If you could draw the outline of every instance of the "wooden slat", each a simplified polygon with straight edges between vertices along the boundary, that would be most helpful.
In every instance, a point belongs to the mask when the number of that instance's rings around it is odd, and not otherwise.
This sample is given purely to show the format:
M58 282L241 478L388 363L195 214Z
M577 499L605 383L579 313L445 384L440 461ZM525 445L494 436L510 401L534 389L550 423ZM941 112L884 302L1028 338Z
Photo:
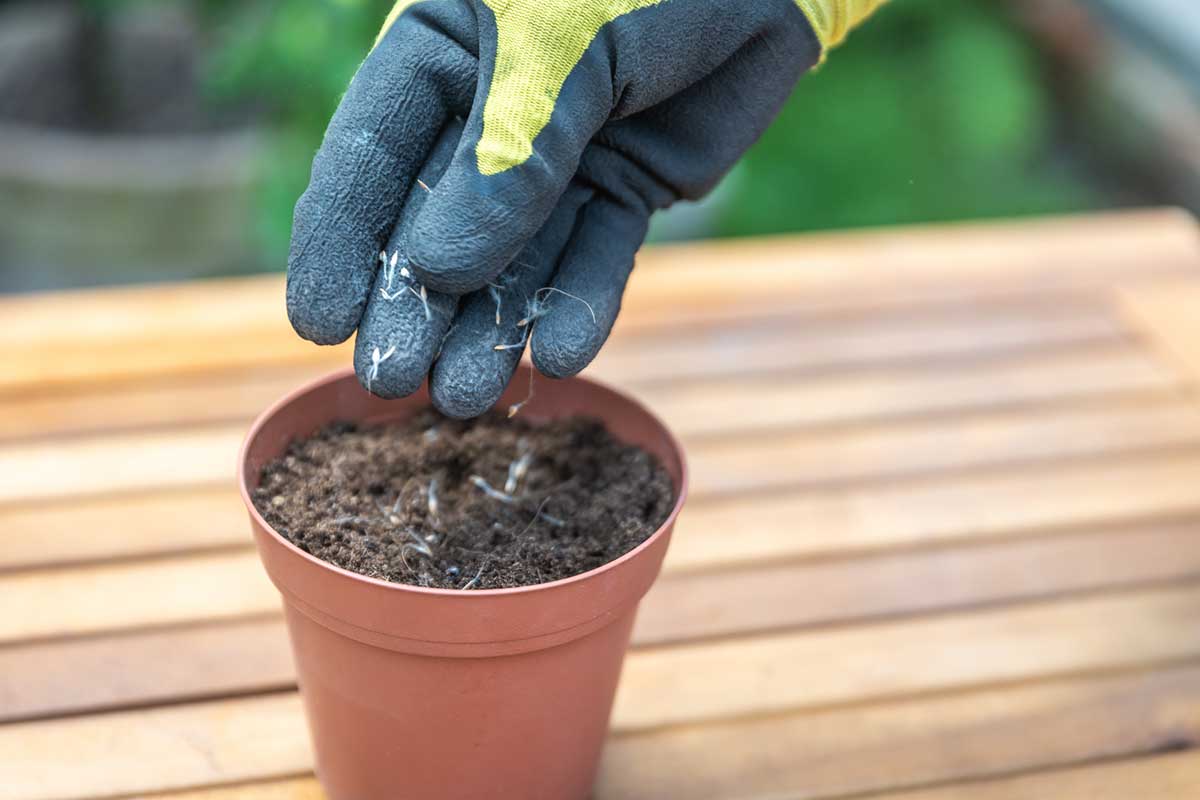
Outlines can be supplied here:
M682 523L680 541L668 557L668 569L695 568L717 563L869 546L878 529L848 516L871 511L836 495L823 498L796 492L755 498L750 504L733 495L719 500L710 496L731 490L807 484L823 486L916 473L1197 443L1200 438L1200 412L1170 404L1151 407L967 419L796 440L778 438L770 448L697 445L692 454L697 494ZM114 554L160 553L249 542L239 500L229 490L201 489L194 495L176 493L107 498L102 491L141 489L168 474L170 489L178 478L170 465L186 459L188 480L218 483L239 433L194 436L181 447L177 437L169 437L160 449L152 445L161 434L123 437L124 445L90 443L81 457L67 458L49 448L30 450L30 458L12 460L23 469L6 488L27 495L34 492L71 490L93 495L93 499L43 498L44 505L0 509L7 541L0 567L81 560ZM1195 461L1144 474L1117 469L1117 476L1131 480L1110 503L1160 502L1164 492L1179 498L1178 484L1159 481L1164 474L1194 480ZM37 578L0 580L0 594L38 585ZM122 469L104 470L105 458L119 458ZM968 534L981 520L958 520ZM731 547L730 530L739 531L736 549ZM1027 498L1034 513L1045 509ZM1071 499L1054 500L1061 507Z
M1195 548L1200 419L1186 353L1161 360L1162 336L1131 315L1150 343L1125 343L1123 326L1103 303L1001 306L1000 295L1140 290L1200 270L1197 228L1181 214L1156 214L807 238L806 244L734 242L651 253L636 274L615 343L598 367L637 389L685 433L698 488L657 590L648 600L620 692L599 797L822 797L941 785L927 800L990 786L997 797L1072 796L1148 784L1147 772L1103 782L1069 773L1012 774L1145 754L1200 740L1200 548ZM228 487L243 420L298 374L346 360L346 349L318 350L297 342L282 317L278 279L1 302L0 366L0 485L0 638L0 720L125 707L124 711L0 725L0 797L96 797L254 781L193 796L318 798L285 648L274 595L246 542L243 517ZM915 305L986 296L986 315L944 306L924 320L910 316ZM70 568L61 562L150 554L170 557ZM790 349L777 364L761 344L775 335ZM660 373L633 355L640 348L671 367ZM45 324L67 316L74 329Z
M812 563L767 565L715 572L672 574L659 581L640 607L634 641L643 646L796 627L854 621L871 617L909 614L1099 589L1112 589L1144 582L1175 580L1200 575L1200 521L1123 528L1109 531L986 543L968 547L894 553Z
M698 472L742 474L755 483L766 472L793 482L815 471L833 481L852 474L875 474L919 470L921 459L933 465L1018 459L1040 454L1181 444L1193 441L1200 430L1200 411L1154 394L1146 404L1083 409L1065 408L1032 409L1016 414L933 420L895 429L865 428L820 438L800 433L775 446L774 466L767 466L765 451L750 441L731 440L713 450L721 468L697 467ZM839 380L833 387L800 381L762 386L746 384L712 384L680 386L642 394L685 439L699 465L705 457L697 438L791 424L796 426L853 422L884 415L991 407L1030 399L1137 389L1166 390L1175 379L1137 356L1104 357L1086 361L1087 377L1070 374L1075 361L983 371L965 380L959 373L888 376L873 381ZM240 423L178 430L98 435L51 441L0 445L0 473L9 477L0 485L0 504L114 492L128 492L228 482L245 426ZM868 471L860 461L901 446L886 467L877 461ZM770 440L778 442L785 431L774 429Z
M241 619L229 622L156 630L138 630L88 638L63 640L0 648L0 722L59 714L75 714L105 709L295 688L295 676L284 624L280 615L262 619Z
M228 619L280 608L278 596L266 577L253 550L234 553L91 567L87 566L13 574L0 578L0 608L7 610L0 618L0 642L55 636L81 635L118 626L125 628L200 620Z
M50 387L44 391L32 391L0 397L0 441L166 427L179 427L236 421L246 426L255 415L288 392L334 369L351 363L345 354L327 362L257 370L215 370L201 375L172 377L152 382L144 379L63 387Z
M1170 281L1159 285L1123 289L1120 294L1123 309L1133 325L1139 329L1162 351L1177 360L1184 371L1200 381L1200 312L1200 284L1195 281Z
M896 364L970 358L981 359L1016 352L1032 352L1074 345L1119 344L1127 330L1106 297L1065 295L1049 300L1040 297L964 303L924 303L913 306L831 317L814 314L756 318L738 323L670 330L642 336L614 336L589 369L589 374L624 384L645 384L711 377L718 375L828 370L879 364Z
M22 505L0 506L0 569L7 569L185 552L214 548L249 547L252 542L245 508L231 482L217 486L121 495L97 495L65 501Z
M794 800L855 796L901 786L962 780L1153 752L1197 739L1200 729L1200 669L1185 667L1155 673L1079 679L803 714L786 714L611 738L606 751L595 797L599 800L716 800L720 798L788 798ZM1157 796L1134 790L1124 794L1076 795L1087 800L1140 800ZM1069 800L1075 795L1036 791L1010 795L1023 800ZM945 797L991 798L966 787ZM1152 781L1123 783L1126 788L1155 786ZM1174 800L1193 796L1186 793L1163 795Z
M326 795L317 781L310 776L274 781L265 781L210 788L205 788L153 795L156 797L173 800L326 800Z
M633 388L636 393L680 434L693 436L761 432L777 433L781 428L838 424L962 410L1004 407L1015 404L1066 400L1122 393L1161 392L1179 386L1179 377L1136 347L1124 347L964 366L952 369L906 370L900 369L818 379L807 376L776 375L770 378L700 381L662 387Z
M1049 683L870 706L750 720L636 736L616 736L607 745L595 800L716 800L720 798L833 798L904 785L974 779L1017 771L1044 770L1094 759L1136 756L1196 735L1200 675L1194 667L1154 673ZM1032 800L1148 800L1185 798L1200 779L1194 752L943 788L886 800ZM319 800L324 797L315 779L308 777L170 793L163 800Z
M1192 522L892 555L663 577L643 602L634 635L635 646L643 647L817 625L1023 600L1200 576L1200 524ZM59 640L0 648L0 721L150 703L175 698L203 698L289 686L293 680L282 623L277 617L185 628L109 633L80 640ZM181 608L159 606L159 624L187 621L180 613L195 609L191 603ZM275 607L269 598L255 597L244 613L267 613ZM103 596L74 596L75 603L104 604ZM126 620L113 617L106 628L121 628Z
M284 694L43 722L33 722L0 727L0 798L7 800L61 800L131 794L250 778L293 774L311 771L310 746L298 695L290 691Z
M821 707L1090 671L1129 668L1200 656L1200 588L1190 587L1126 595L722 643L636 652L628 658L614 713L616 731L670 734L669 725L721 719L735 725L753 715ZM98 796L294 775L308 768L307 737L296 696L289 694L0 726L0 769L10 796L32 798ZM1197 676L1191 671L1187 691L1172 685L1159 703L1144 690L1131 694L1134 710L1119 716L1120 724L1097 725L1099 709L1111 716L1114 705L1090 694L1081 700L1060 688L1042 696L1042 703L1067 696L1069 708L1088 710L1091 730L1052 727L1069 719L1061 703L1042 709L1044 716L1019 707L1010 690L983 703L978 696L952 707L976 721L1014 714L1005 743L1027 755L1089 742L1094 752L1100 733L1110 748L1136 734L1139 746L1145 747L1145 732L1196 724ZM773 739L743 733L742 753L751 748L778 757L815 752L822 733L834 725L808 718L775 748L763 744ZM936 698L924 698L900 715L927 736L946 718ZM849 733L859 754L863 739L888 730L859 719L837 727L843 753ZM923 761L905 756L894 736L878 740L898 749L900 759L886 762L891 771L910 761L926 768L936 752L923 748ZM661 764L643 745L635 758L644 765ZM681 729L699 734L722 730L711 723ZM720 748L704 747L713 764L722 763ZM72 769L58 769L64 753L71 753ZM849 706L837 713L862 714L872 709ZM1162 714L1170 709L1184 712L1181 721ZM830 775L844 780L855 771L842 769ZM959 737L935 737L939 748ZM1140 714L1147 703L1163 712Z
M1200 590L1195 586L967 614L735 640L639 652L625 673L614 711L614 724L621 729L644 729L798 707L816 706L989 682L1021 680L1044 674L1120 668L1191 657L1200 653Z
M809 495L782 494L757 496L750 502L734 499L693 502L681 517L678 536L667 556L666 570L683 571L784 558L816 557L969 539L1032 534L1054 527L1097 525L1142 517L1194 513L1200 506L1195 488L1200 477L1200 460L1187 456L1135 460L1129 457L1099 465L1056 465L997 475L957 476L926 484L856 488Z
M793 306L797 296L856 296L856 301L945 291L946 286L1000 286L1004 290L1109 285L1119 277L1127 282L1197 270L1196 226L1184 211L1161 210L1045 220L929 227L651 248L641 255L624 302L622 326L657 326L713 308L767 311L780 297ZM0 317L7 320L0 337L0 391L127 377L201 372L209 369L347 358L297 341L284 320L282 279L277 276L174 286L68 293L0 301ZM879 280L881 265L887 268L888 281Z
M0 473L7 477L0 486L0 503L28 503L35 500L51 503L67 502L67 498L144 490L171 489L200 485L231 485L235 474L237 454L247 426L239 425L211 426L179 431L104 435L49 442L34 442L0 446Z
M1200 498L1193 488L1200 482L1200 456L1187 453L1134 457L1100 463L1028 465L1012 473L942 476L938 480L896 485L845 486L789 495L758 495L749 503L716 500L696 491L681 521L667 561L667 570L710 568L716 565L863 551L952 540L1014 535L1051 528L1092 525L1200 512ZM74 499L64 504L0 507L0 531L5 532L0 567L12 568L109 558L169 554L215 547L249 546L249 533L241 501L230 487L216 487L174 492ZM727 530L738 530L737 549L731 552ZM711 481L694 468L694 480L701 486Z
M655 335L614 336L588 373L624 385L775 370L824 370L917 360L926 362L958 357L984 358L1017 352L1036 352L1056 347L1120 343L1126 332L1106 297L1067 295L1049 298L1014 298L956 306L924 303L867 314L833 317L819 313L760 318L692 328L673 328ZM150 426L247 419L287 391L329 369L332 359L294 366L212 371L203 375L53 387L0 396L0 439ZM803 341L804 347L780 347L780 342Z
M1192 446L1200 433L1200 409L1189 403L1159 402L1131 405L1039 409L1010 413L927 419L903 425L883 425L837 430L826 433L776 433L759 438L687 443L695 491L699 497L773 488L830 485L862 481L912 477L921 474L1144 450Z
M880 795L879 800L1009 800L1026 800L1030 798L1052 798L1062 800L1177 800L1195 795L1200 784L1200 753L1187 752L1113 763L1092 764L1067 770L1006 778L997 780Z

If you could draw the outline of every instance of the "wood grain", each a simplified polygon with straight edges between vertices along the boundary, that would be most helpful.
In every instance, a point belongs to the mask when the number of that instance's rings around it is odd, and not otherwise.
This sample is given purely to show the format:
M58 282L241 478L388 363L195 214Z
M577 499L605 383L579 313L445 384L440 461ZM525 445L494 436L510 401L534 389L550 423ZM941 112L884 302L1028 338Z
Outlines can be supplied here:
M599 800L759 798L828 798L871 793L897 787L979 778L1147 753L1195 742L1200 734L1200 672L1191 666L1156 672L1057 681L804 713L782 714L616 737L608 743L595 796ZM1010 795L1025 800L1065 800L1076 796L1049 791ZM1111 795L1114 800L1142 800L1140 791ZM975 798L974 786L962 786L954 797ZM1163 797L1184 798L1184 793Z
M1193 752L1137 757L1196 734L1196 675L1182 668L1163 673L1027 687L800 716L783 717L667 733L649 738L617 738L608 743L595 800L717 800L721 798L784 798L808 800L869 792L881 800L1181 800L1200 783L1200 758ZM166 794L168 800L322 800L325 796L312 776ZM971 782L876 796L875 791L902 784L964 780ZM1041 770L1033 774L982 780L978 778L1021 770ZM1133 757L1119 762L1068 766L1091 759ZM1125 722L1119 726L1111 720L1118 711Z
M176 554L215 548L249 547L252 543L246 510L231 481L219 485L192 487L176 491L154 491L123 494L103 494L30 504L0 505L0 531L4 541L0 551L0 570L81 563L111 559Z
M1119 293L1121 307L1131 326L1137 328L1161 351L1176 362L1184 373L1191 375L1193 379L1200 379L1200 312L1200 284L1194 281L1172 281L1150 286L1122 289Z
M634 645L640 648L727 636L742 636L808 626L827 626L884 617L951 611L973 606L1122 588L1200 576L1200 523L1192 522L996 543L972 547L920 551L805 564L774 565L710 573L662 577L643 602L634 634ZM282 621L277 617L196 623L182 616L196 607L186 603L179 607L159 607L156 628L119 631L128 619L115 616L85 639L59 639L0 648L0 721L158 702L172 699L215 697L291 686L293 678ZM268 614L276 607L266 595L244 609L245 614ZM90 604L105 604L103 596L74 598ZM189 627L161 627L191 621Z
M64 639L0 648L0 722L16 719L91 712L107 709L294 688L295 676L282 616L264 617L159 629L145 628L78 639Z
M1163 515L1200 510L1194 487L1200 473L1200 456L1139 463L1067 469L1057 466L1047 484L1010 476L856 494L835 492L738 495L693 503L680 522L665 564L666 572L724 569L778 559L810 558L1030 533L1031 523L1101 524L1153 512ZM84 565L0 575L0 607L20 609L18 614L0 615L0 641L72 635L143 625L166 625L198 619L225 619L275 608L276 599L250 548L232 552L98 566ZM135 531L133 545L149 536L161 522L151 518L149 531ZM95 530L67 530L68 535L95 535ZM228 514L238 518L239 542L246 525L236 512ZM929 443L928 450L938 452L939 443Z
M634 736L616 736L608 743L595 796L599 800L717 800L721 798L790 798L806 800L872 793L901 785L972 780L943 788L881 796L889 800L1133 800L1180 800L1200 781L1200 759L1192 752L1067 769L1055 769L1095 759L1134 757L1184 743L1199 736L1200 672L1193 666L1164 671L1021 686L803 714L789 714ZM319 800L324 797L315 779L306 777L169 793L168 800ZM1037 774L983 781L990 776L1043 769Z
M658 327L717 308L764 312L780 301L793 308L798 296L826 306L830 298L853 296L856 303L949 291L947 287L997 287L1005 291L1108 286L1197 271L1196 227L1186 212L1168 209L1001 223L983 223L681 245L647 249L639 259L623 304L622 325ZM0 337L0 391L127 378L199 373L213 369L287 363L346 363L347 353L299 342L285 320L281 277L273 276L180 285L61 293L0 300L0 318L7 320ZM730 264L736 263L737 280L730 280Z
M660 580L641 606L633 639L641 646L855 621L866 618L925 613L977 605L1104 589L1111 590L1144 582L1169 581L1200 576L1200 524L1200 520L956 547L873 555L810 563L765 565L692 574L670 574Z
M1195 486L1200 474L1200 459L1187 455L1140 458L1129 456L1092 463L1031 465L994 474L938 476L936 480L882 486L832 487L823 492L758 494L750 498L698 498L682 515L664 568L669 572L711 569L734 564L868 552L883 548L922 547L945 542L1040 534L1055 529L1101 525L1140 518L1194 513L1200 506Z
M909 472L996 461L1190 443L1200 431L1200 410L1163 394L1176 380L1139 357L1089 360L1086 379L1071 373L1071 362L1044 364L1039 378L1030 378L1035 368L1024 364L1013 374L997 369L979 373L964 392L960 380L940 375L879 380L862 383L842 381L832 389L813 383L780 381L770 386L712 385L702 392L693 385L640 394L683 437L696 465L698 493L715 490L728 473L755 484L768 474L785 483ZM237 424L164 431L95 435L58 440L0 445L0 473L9 477L0 485L0 505L230 482L245 425ZM991 415L953 416L952 411L989 409L1012 402L1139 389L1158 390L1141 404L1020 409L1020 413L993 411ZM817 435L787 428L882 420L879 415L931 414L942 410L948 415L892 428L875 425ZM775 425L765 443L734 434L759 430L773 420ZM710 444L717 433L727 441Z
M634 390L685 436L696 489L658 584L645 601L618 697L596 798L886 798L890 800L1189 797L1200 777L1200 550L1200 326L1200 230L1186 213L1170 210L650 248L639 260L614 338L592 372ZM320 800L275 590L262 575L232 483L234 455L249 416L301 379L348 361L348 347L317 348L297 340L284 317L279 275L194 284L0 298L0 622L0 798L96 798L151 794L185 800Z
M838 485L856 482L911 478L918 475L1055 460L1194 446L1200 433L1200 409L1187 402L1168 401L1024 409L1014 412L929 417L902 424L883 424L794 433L779 431L766 436L742 439L702 440L687 445L696 496L733 495L749 491Z
M949 369L910 370L896 369L817 380L807 376L774 375L769 378L691 382L663 387L634 388L634 392L683 436L725 436L755 432L777 433L780 429L894 419L908 416L1005 407L1024 404L1119 395L1123 393L1162 393L1180 385L1179 377L1138 348L1127 347L978 364Z
M787 711L782 702L766 717L749 716L632 734L618 721L605 758L596 797L697 798L747 796L829 797L861 790L1006 772L1016 768L1047 767L1095 756L1143 753L1200 737L1200 671L1193 666L1151 672L1034 683L804 711ZM6 776L0 797L30 799L100 797L294 776L312 768L298 696L290 693L0 726L0 772ZM703 671L714 690L741 695L741 686L715 670ZM262 787L241 787L199 796L253 798ZM60 769L63 752L72 753L72 769ZM640 655L633 655L626 672L640 671ZM1046 636L1065 633L1052 625ZM820 667L804 663L802 673Z
M820 706L988 683L1025 680L1042 675L1125 668L1200 655L1200 589L1192 586L859 626L703 643L685 647L647 650L633 655L624 675L614 710L614 726L623 729L644 729L795 708Z
M878 800L1024 800L1028 798L1052 798L1060 800L1175 800L1192 796L1200 784L1200 753L1186 752L1105 764L1098 764L1040 774L1019 776L997 780L880 795Z
M1118 345L1126 336L1126 328L1107 297L1061 293L1057 296L984 299L962 304L918 303L866 313L832 316L820 310L744 318L637 334L615 333L587 374L627 385L781 370L815 372L885 364L932 363L969 357L979 359L1080 346ZM289 366L270 364L257 369L214 369L203 374L53 386L0 396L0 439L248 419L284 393L328 370L335 361L324 359ZM804 347L779 346L801 340Z
M17 640L82 635L108 629L170 624L198 620L221 620L279 609L279 597L266 576L254 550L228 554L205 555L157 561L142 561L98 567L85 566L17 573L0 578L0 607L8 612L0 616L0 643Z
M992 473L940 475L934 480L885 484L845 485L795 493L757 493L749 503L695 494L679 524L666 566L668 572L800 557L815 557L962 540L1028 535L1044 531L1200 513L1200 498L1193 487L1200 481L1200 454L1128 455L1096 462L1027 464L1020 469ZM0 507L0 531L4 531L4 547L0 549L0 567L15 568L94 560L183 553L217 547L250 547L250 538L241 501L231 488L215 487L174 492L88 497L51 505ZM736 549L731 552L727 530L739 530Z

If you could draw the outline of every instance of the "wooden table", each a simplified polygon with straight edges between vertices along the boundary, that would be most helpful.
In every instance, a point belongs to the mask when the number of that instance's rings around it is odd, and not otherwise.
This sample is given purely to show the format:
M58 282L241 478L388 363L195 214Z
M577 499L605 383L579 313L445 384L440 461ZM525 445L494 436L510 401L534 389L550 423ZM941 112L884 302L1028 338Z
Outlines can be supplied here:
M615 710L597 798L656 798L1131 799L1200 797L1200 236L1188 215L1168 210L1013 223L924 228L661 248L643 254L616 335L591 372L636 391L683 435L694 467L694 498L681 521L663 578L644 603ZM251 416L286 389L349 358L347 348L319 349L295 340L283 318L281 280L277 277L0 300L0 798L94 798L158 793L176 800L319 798L276 595L260 570L232 482L235 449Z

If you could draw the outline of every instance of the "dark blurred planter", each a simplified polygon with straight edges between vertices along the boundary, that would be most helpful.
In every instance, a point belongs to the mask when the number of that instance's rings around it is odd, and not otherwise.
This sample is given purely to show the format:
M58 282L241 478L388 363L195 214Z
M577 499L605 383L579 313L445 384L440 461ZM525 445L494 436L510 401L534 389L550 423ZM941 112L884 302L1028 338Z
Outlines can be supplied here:
M248 239L260 138L244 121L214 120L203 108L196 89L197 35L186 17L159 7L107 19L103 46L81 63L79 18L73 7L39 2L0 8L0 291L192 277L246 270L254 260ZM102 67L104 83L86 87L93 66Z

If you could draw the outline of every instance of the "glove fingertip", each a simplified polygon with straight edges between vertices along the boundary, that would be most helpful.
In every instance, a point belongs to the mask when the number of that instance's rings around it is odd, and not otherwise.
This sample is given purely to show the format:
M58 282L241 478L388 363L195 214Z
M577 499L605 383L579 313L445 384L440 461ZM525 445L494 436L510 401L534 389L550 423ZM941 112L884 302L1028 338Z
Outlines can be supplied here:
M598 353L606 338L602 332L594 327L556 325L549 319L541 321L535 329L531 346L531 359L538 371L549 378L567 378L576 375L588 366Z
M297 284L289 282L287 293L287 313L290 324L299 336L318 345L335 345L346 341L355 331L362 316L362 303L332 302L310 297L293 287Z
M419 389L426 375L416 364L409 368L402 366L385 370L376 368L369 356L365 359L355 355L355 372L361 386L370 393L385 399L395 399L411 395Z
M409 257L413 271L418 280L432 290L454 295L464 295L482 288L503 269L505 258L488 251L487 241L464 236L454 237L448 234L453 222L440 220L435 216L428 216L422 213L418 217L409 236Z
M468 419L480 416L493 407L499 398L499 394L481 388L475 383L449 379L436 370L429 386L431 399L435 407L445 416L455 419Z

